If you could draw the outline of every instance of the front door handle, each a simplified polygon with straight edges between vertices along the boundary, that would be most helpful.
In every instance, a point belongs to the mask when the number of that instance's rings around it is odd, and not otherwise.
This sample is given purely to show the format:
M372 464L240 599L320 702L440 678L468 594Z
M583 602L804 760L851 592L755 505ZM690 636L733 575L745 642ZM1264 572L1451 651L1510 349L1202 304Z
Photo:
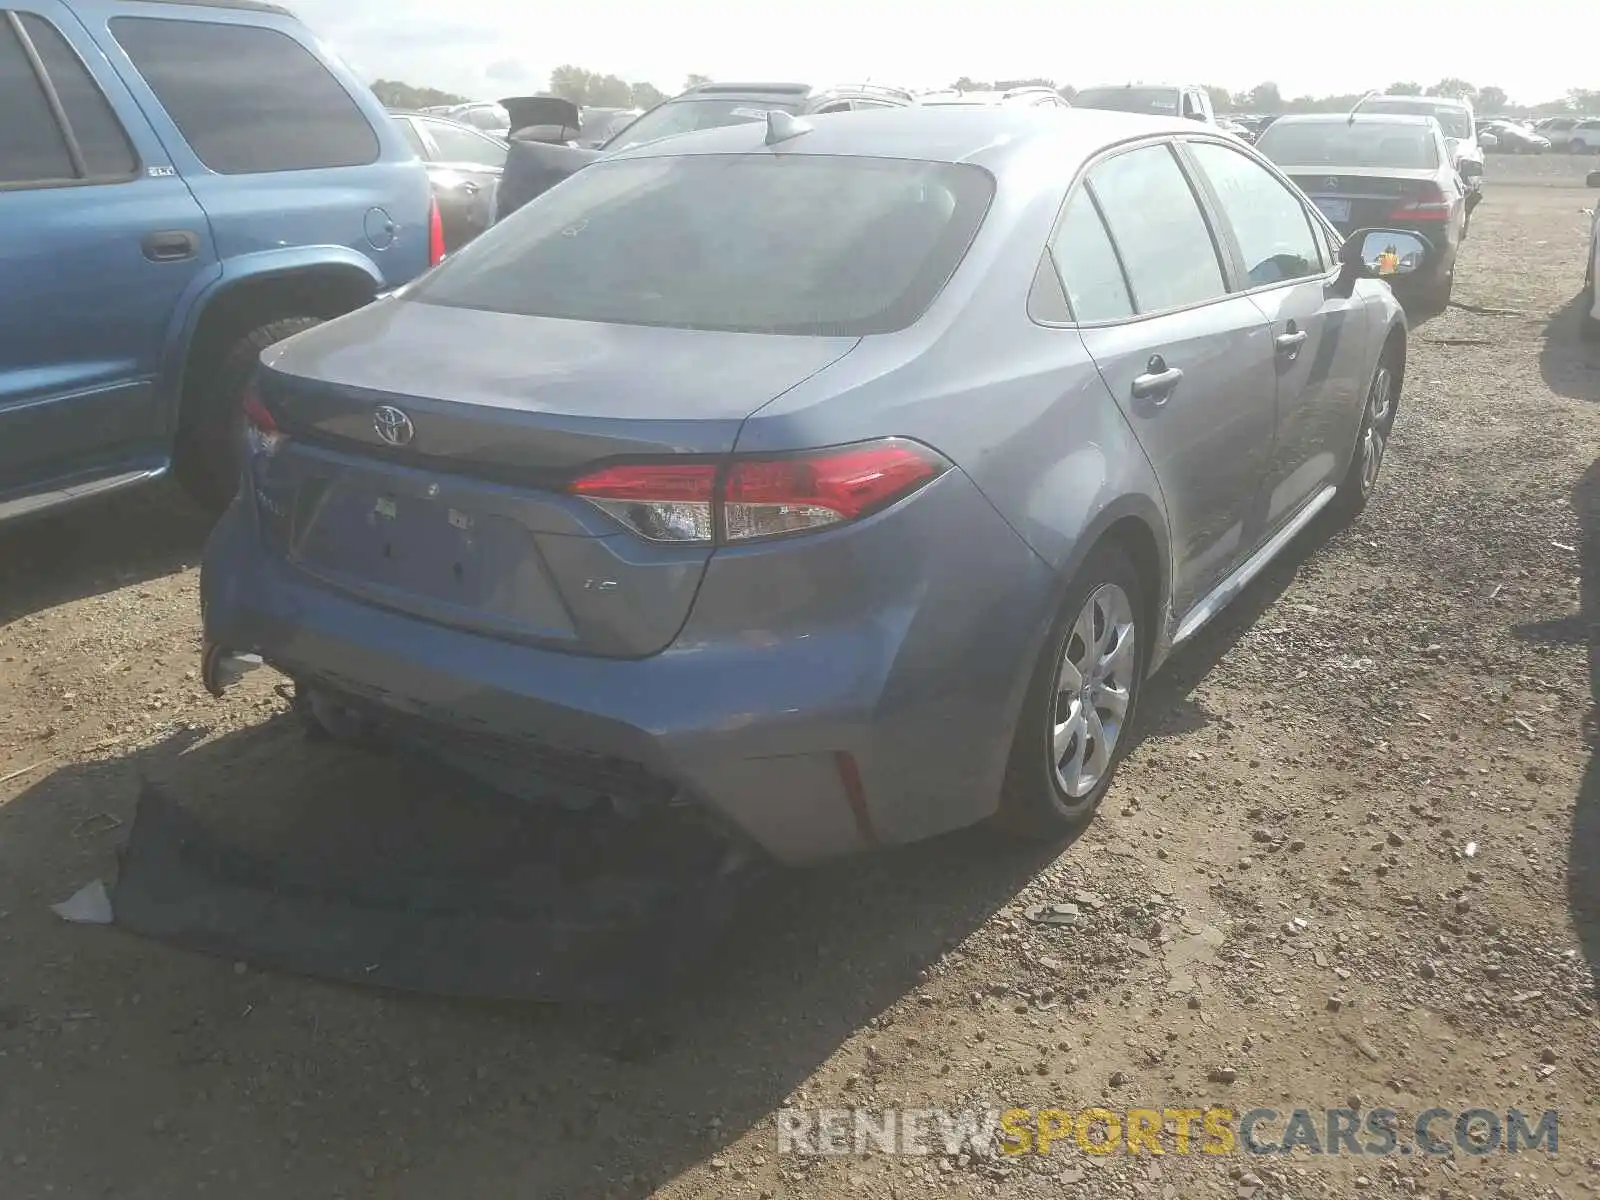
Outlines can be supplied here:
M1297 329L1295 322L1291 320L1288 324L1285 332L1275 337L1275 345L1279 353L1292 357L1298 352L1299 347L1305 343L1308 338L1308 331Z
M1164 404L1183 377L1183 370L1168 365L1160 354L1151 356L1146 371L1132 381L1132 394L1135 398L1152 400L1157 406Z
M170 262L183 261L197 257L201 240L195 232L186 230L169 230L150 233L142 239L142 249L145 257L152 262Z
M478 194L480 190L479 186L476 182L469 180L465 180L461 186L463 192L470 196L474 196Z

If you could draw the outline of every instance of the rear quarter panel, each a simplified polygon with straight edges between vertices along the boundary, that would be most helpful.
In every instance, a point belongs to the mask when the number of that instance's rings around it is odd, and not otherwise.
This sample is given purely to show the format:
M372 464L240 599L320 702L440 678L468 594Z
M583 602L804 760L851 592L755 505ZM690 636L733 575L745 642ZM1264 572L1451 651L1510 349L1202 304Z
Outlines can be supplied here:
M185 180L209 219L218 255L223 259L293 248L336 247L369 261L386 287L399 286L427 269L431 192L424 168L371 92L332 51L298 20L260 13L133 1L112 6L85 5L79 15L146 115L171 164ZM110 21L124 16L269 28L300 43L334 76L372 126L380 147L378 158L368 166L227 176L213 171L199 159L114 36Z

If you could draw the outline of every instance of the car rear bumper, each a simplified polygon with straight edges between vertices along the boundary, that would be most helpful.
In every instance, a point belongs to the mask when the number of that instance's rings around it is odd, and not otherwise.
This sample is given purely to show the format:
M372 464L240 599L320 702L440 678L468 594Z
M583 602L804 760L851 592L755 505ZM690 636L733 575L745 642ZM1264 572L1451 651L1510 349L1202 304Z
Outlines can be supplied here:
M960 471L952 471L909 501L849 529L713 555L691 617L671 648L650 658L625 660L569 654L498 640L378 608L317 584L262 547L246 502L235 503L211 535L202 570L203 624L207 648L254 654L295 679L379 708L424 731L521 748L572 765L588 763L699 803L780 862L804 863L884 844L907 842L977 822L994 812L1023 692L1057 594L1054 576ZM853 582L821 568L854 569L871 606L815 594Z

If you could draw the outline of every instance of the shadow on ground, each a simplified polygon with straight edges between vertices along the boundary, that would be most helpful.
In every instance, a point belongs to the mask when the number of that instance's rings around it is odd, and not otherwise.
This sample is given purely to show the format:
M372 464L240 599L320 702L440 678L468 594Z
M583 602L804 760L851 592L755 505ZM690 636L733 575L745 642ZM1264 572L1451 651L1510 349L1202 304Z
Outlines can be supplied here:
M114 501L101 501L0 531L0 626L36 611L165 576L196 563L212 523L170 483L134 491Z
M1596 754L1597 734L1596 720L1600 710L1600 460L1591 466L1572 493L1572 504L1581 528L1581 575L1580 628L1569 628L1568 640L1585 644L1589 650L1591 690L1586 726L1591 753L1574 807L1573 828L1569 847L1568 894L1574 925L1594 978L1595 987L1600 988L1600 755Z
M751 901L711 964L676 994L647 995L630 1011L448 1001L308 981L242 968L138 939L119 930L66 926L47 909L88 879L108 874L142 782L151 781L186 803L239 819L283 796L319 795L338 805L366 786L346 750L306 743L294 722L280 718L207 742L191 731L110 763L70 765L39 781L0 809L0 923L6 967L0 976L0 1071L25 1085L0 1088L0 1193L160 1198L214 1191L236 1197L509 1195L642 1197L764 1121L850 1038L915 988L946 950L972 935L1064 847L1022 845L982 830L781 878ZM1328 529L1305 536L1147 687L1138 738L1207 723L1190 693L1285 587ZM51 585L59 596L89 591L63 569ZM25 1166L4 1165L25 1148Z
M1600 401L1600 344L1586 343L1580 336L1585 303L1581 295L1574 298L1551 318L1544 331L1544 340L1540 355L1540 370L1546 385L1557 395L1572 399Z

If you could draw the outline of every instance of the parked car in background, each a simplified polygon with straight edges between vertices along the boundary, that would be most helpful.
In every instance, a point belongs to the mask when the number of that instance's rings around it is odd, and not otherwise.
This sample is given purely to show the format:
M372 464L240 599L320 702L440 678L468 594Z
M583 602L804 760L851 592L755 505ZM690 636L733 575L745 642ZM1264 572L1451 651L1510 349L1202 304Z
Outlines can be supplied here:
M595 148L541 144L544 139L515 139L498 194L497 220L503 219L528 201L599 158L635 145L687 132L763 120L769 110L795 115L834 113L907 106L916 102L909 90L866 84L818 88L802 83L704 83L654 107Z
M1321 512L1353 518L1376 488L1405 373L1405 317L1369 262L1403 273L1426 262L1422 239L1390 229L1344 241L1295 186L1240 141L1185 120L999 107L920 106L805 122L788 113L634 146L582 172L390 299L267 355L251 403L249 484L208 545L201 580L206 686L221 691L237 655L253 652L294 678L297 708L318 728L475 752L569 798L697 807L739 844L792 864L926 837L987 819L1052 840L1090 819L1128 745L1145 677L1231 600Z
M1253 143L1255 135L1250 127L1229 117L1217 116L1215 122L1218 128L1227 133Z
M1583 118L1578 116L1556 116L1545 118L1534 123L1533 127L1535 131L1549 140L1553 150L1566 151L1573 130Z
M580 109L580 128L578 144L586 148L597 148L642 114L643 110L638 108L584 107Z
M1072 102L1074 107L1128 112L1159 116L1174 116L1214 124L1215 116L1208 89L1200 85L1126 84L1093 87L1077 92Z
M1044 86L1023 86L1004 90L972 91L953 89L922 94L916 99L919 104L931 106L953 106L964 107L1009 105L1027 107L1070 108L1071 104L1055 90Z
M503 102L472 102L449 107L442 115L461 123L470 125L482 132L504 138L511 132L511 118Z
M1474 196L1473 206L1481 200L1484 166L1484 150L1479 144L1478 131L1472 106L1465 101L1441 97L1426 97L1371 95L1358 102L1353 111L1362 113L1427 116L1435 119L1441 127L1449 153L1449 162L1455 167L1468 193Z
M1550 140L1527 125L1504 119L1485 121L1481 127L1482 131L1494 135L1494 144L1484 148L1503 153L1542 153L1551 148Z
M1565 147L1569 153L1580 154L1600 152L1600 119L1581 119L1573 125L1566 138Z
M361 306L422 272L443 255L442 227L423 168L376 98L285 8L252 0L170 3L129 0L0 0L0 112L5 113L0 175L0 523L174 474L199 502L219 510L235 495L240 474L242 406L261 349Z
M1360 112L1349 114L1293 114L1280 117L1258 139L1256 147L1294 180L1341 233L1348 235L1361 228L1378 225L1407 230L1425 236L1431 248L1427 270L1411 274L1397 286L1429 308L1442 308L1448 303L1453 285L1453 266L1468 223L1468 195L1456 170L1441 126L1433 116Z
M394 112L393 119L426 168L441 217L446 253L454 252L493 224L495 194L508 152L507 141L450 119L418 113Z

